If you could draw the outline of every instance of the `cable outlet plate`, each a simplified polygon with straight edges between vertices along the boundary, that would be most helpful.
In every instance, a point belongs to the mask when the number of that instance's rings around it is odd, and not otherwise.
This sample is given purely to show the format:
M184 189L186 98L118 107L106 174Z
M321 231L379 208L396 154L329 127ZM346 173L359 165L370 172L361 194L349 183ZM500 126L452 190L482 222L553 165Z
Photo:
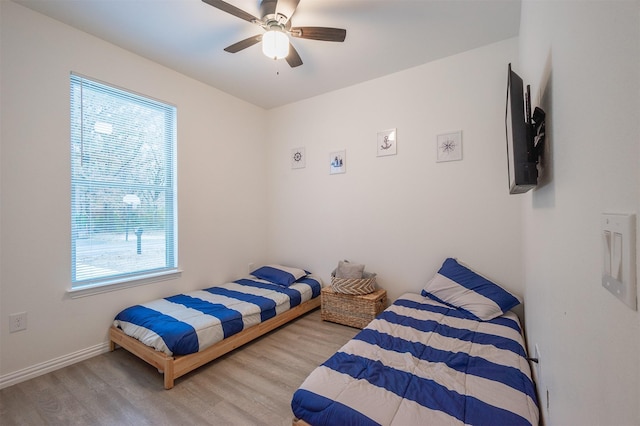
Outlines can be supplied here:
M538 360L535 364L536 376L536 380L540 383L542 379L541 376L542 372L541 371L541 356L538 344L535 344L534 349L534 357Z
M20 312L22 313L17 313L9 315L9 329L10 333L28 329L27 328L27 312Z

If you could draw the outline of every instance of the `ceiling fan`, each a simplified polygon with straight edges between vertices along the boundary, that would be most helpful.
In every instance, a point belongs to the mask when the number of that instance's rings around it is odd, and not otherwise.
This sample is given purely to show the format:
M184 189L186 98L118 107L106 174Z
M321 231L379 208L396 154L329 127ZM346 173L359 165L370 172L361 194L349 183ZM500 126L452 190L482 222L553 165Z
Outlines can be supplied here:
M236 53L255 44L262 42L263 53L267 56L274 59L286 58L287 63L292 67L299 67L303 63L297 51L289 41L287 35L299 38L324 41L343 42L346 36L346 29L319 27L292 27L291 18L295 12L300 0L262 0L260 4L260 19L222 0L201 0L216 8L261 27L266 31L262 34L250 37L228 46L224 50L231 53Z

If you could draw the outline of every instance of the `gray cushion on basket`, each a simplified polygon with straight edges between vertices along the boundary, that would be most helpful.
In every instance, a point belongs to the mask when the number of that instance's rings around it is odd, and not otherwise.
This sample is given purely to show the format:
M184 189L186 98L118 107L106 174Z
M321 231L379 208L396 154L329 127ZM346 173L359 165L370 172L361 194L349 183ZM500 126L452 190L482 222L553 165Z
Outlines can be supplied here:
M335 276L339 278L362 279L365 266L364 264L360 264L352 263L345 261L339 261Z

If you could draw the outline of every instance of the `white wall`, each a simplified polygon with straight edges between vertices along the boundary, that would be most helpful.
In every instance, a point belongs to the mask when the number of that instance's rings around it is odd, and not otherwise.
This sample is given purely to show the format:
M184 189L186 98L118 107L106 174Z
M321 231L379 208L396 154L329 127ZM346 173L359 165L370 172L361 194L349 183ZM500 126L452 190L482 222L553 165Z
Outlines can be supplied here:
M329 282L331 270L344 258L365 264L367 270L378 273L378 284L387 290L392 300L407 291L419 291L448 256L458 257L479 271L519 294L524 293L521 263L521 227L520 198L508 195L504 122L507 64L517 58L517 39L512 39L314 98L268 111L270 141L269 158L269 195L272 201L270 212L269 252L272 257L308 266ZM463 161L436 163L436 135L458 130L463 134ZM376 132L397 127L397 156L377 157ZM329 152L346 149L346 174L329 175ZM306 169L291 169L289 156L292 148L306 147Z
M45 370L77 352L78 357L104 349L107 330L114 315L123 307L179 291L203 287L246 273L248 262L261 262L266 256L266 229L267 211L257 207L266 203L264 125L265 114L263 110L11 2L1 1L1 157L1 181L0 346L0 383L6 383L12 376ZM174 104L178 110L179 263L183 271L181 278L81 299L71 299L66 292L70 287L70 197L69 74L73 71ZM28 330L8 334L8 314L28 311Z
M393 299L405 291L418 291L446 256L457 256L484 274L525 297L529 347L539 343L542 353L542 412L548 424L640 424L640 314L628 309L600 287L600 214L605 211L640 211L640 13L637 2L524 2L520 40L510 40L267 112L10 2L0 1L2 63L0 67L1 204L0 211L0 384L16 372L53 365L56 359L103 349L109 322L120 307L244 274L247 263L274 260L307 266L326 280L341 257L365 263ZM180 266L185 270L180 279L79 299L70 299L65 291L69 288L69 71L75 71L176 104L179 116ZM526 196L507 196L505 143L503 126L506 64L513 61L548 113L550 182ZM463 130L463 161L435 163L435 135L454 130ZM394 127L398 129L398 155L376 158L376 132ZM347 150L347 174L329 176L329 151ZM23 311L29 312L29 330L8 334L8 314ZM306 147L307 168L292 171L289 160L291 148Z
M605 212L640 212L640 149L640 1L554 2L528 2L523 3L520 42L520 70L525 81L532 84L533 93L541 95L541 103L548 115L551 178L548 184L528 195L523 201L525 232L526 317L530 352L537 343L541 352L541 375L538 379L543 415L548 425L640 425L640 314L621 303L601 286L601 256L600 215Z

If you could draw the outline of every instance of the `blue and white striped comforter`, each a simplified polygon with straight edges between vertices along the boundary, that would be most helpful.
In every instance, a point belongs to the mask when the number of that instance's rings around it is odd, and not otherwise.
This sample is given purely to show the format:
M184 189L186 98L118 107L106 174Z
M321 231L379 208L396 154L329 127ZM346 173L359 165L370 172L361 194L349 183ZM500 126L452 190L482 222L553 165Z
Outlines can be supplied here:
M146 345L170 355L184 355L200 351L236 333L267 320L304 302L319 296L321 288L321 279L308 276L287 287L275 284L251 276L233 282L197 291L177 295L130 307L119 313L114 320L114 325L124 331L124 333L139 340Z
M458 424L481 425L537 425L539 414L536 397L517 316L511 312L493 320L482 322L468 319L454 309L417 294L405 294L323 364L313 371L293 395L292 408L295 416L314 426L344 424L359 425L378 424L385 425Z

